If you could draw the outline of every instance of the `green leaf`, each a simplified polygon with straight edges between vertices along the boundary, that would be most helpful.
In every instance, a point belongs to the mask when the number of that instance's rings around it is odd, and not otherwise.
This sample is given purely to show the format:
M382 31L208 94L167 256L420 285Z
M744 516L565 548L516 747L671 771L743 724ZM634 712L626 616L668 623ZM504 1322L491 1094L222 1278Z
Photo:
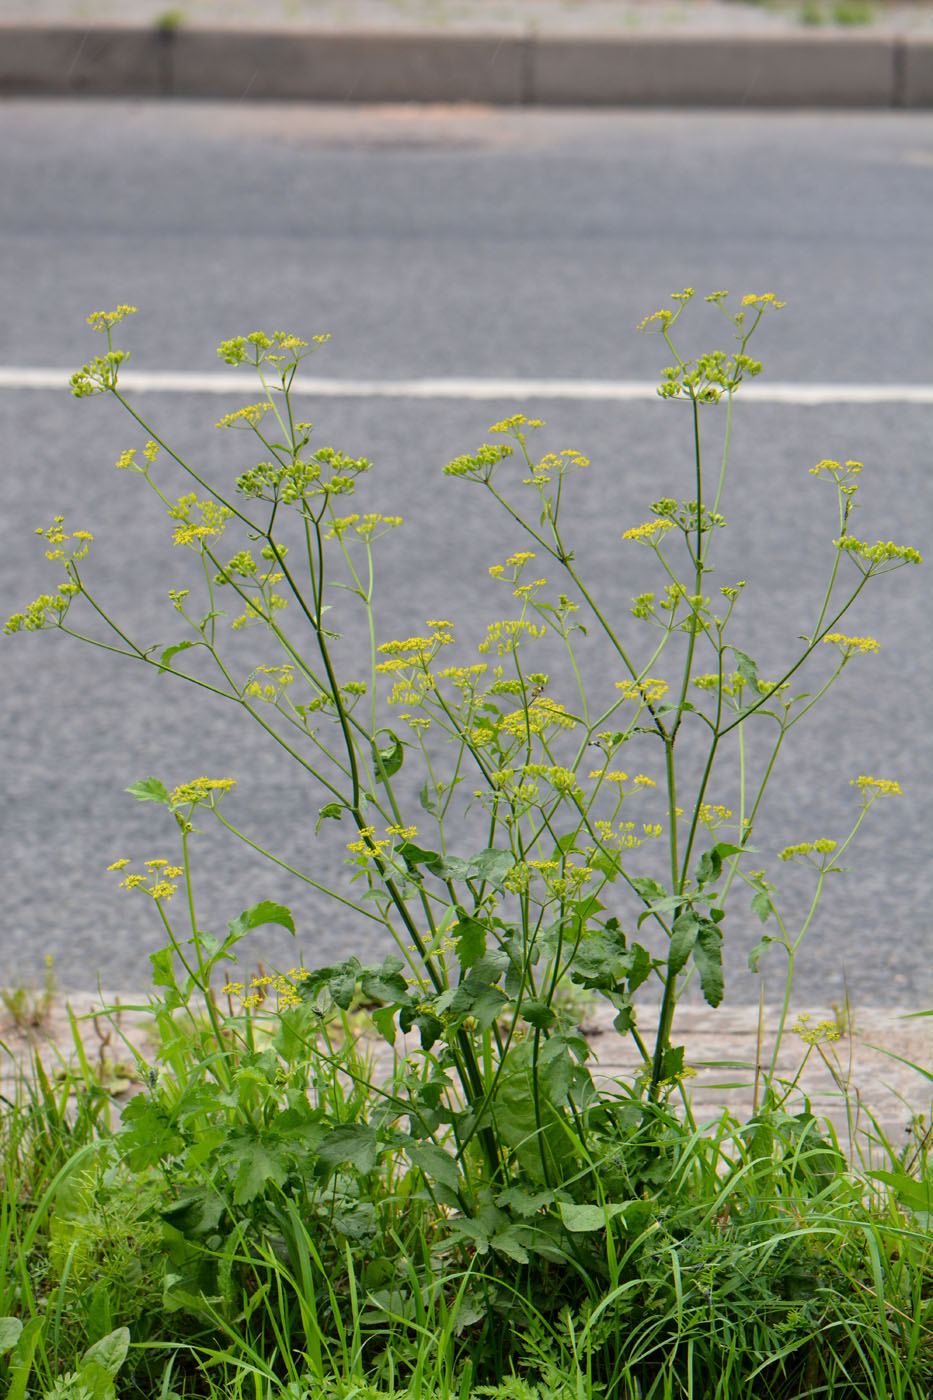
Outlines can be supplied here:
M493 1249L504 1254L515 1262L521 1264L527 1264L529 1259L528 1252L510 1229L497 1232L490 1239L490 1244Z
M113 1378L110 1372L98 1363L92 1361L83 1363L76 1374L75 1389L74 1393L80 1395L81 1400L115 1400L115 1388Z
M452 931L458 958L462 969L467 970L484 957L486 950L486 926L469 915L463 914Z
M319 1162L323 1164L328 1178L338 1166L350 1166L364 1174L371 1172L377 1164L377 1141L375 1131L366 1124L346 1124L335 1128L322 1140L317 1149Z
M132 784L125 791L141 801L153 801L165 804L170 804L169 792L161 781L154 777L150 777Z
M419 802L423 810L434 814L438 809L438 803L431 795L428 780L426 780L419 792Z
M748 965L750 970L756 974L759 970L758 965L761 956L775 940L772 936L764 935L759 942L750 951L748 957Z
M32 1366L32 1360L45 1324L45 1317L39 1316L30 1319L23 1327L20 1335L13 1348L9 1363L11 1384L6 1396L6 1400L23 1400L27 1393L27 1384Z
M702 854L695 870L695 878L698 885L705 885L719 879L722 867L722 859L716 847Z
M471 859L470 863L481 879L491 884L497 889L501 889L503 878L515 867L516 859L511 849L501 849L489 848L480 852Z
M103 1367L111 1376L115 1376L125 1360L130 1344L130 1332L128 1328L121 1327L101 1338L86 1351L81 1362L82 1367L90 1361Z
M642 945L635 943L631 950L634 960L633 966L628 975L629 990L632 994L647 980L651 973L653 961L649 952Z
M430 1182L438 1181L453 1192L458 1192L461 1184L456 1159L441 1147L433 1143L424 1143L406 1147L406 1153L413 1164L421 1170Z
M325 805L318 810L318 820L315 827L315 835L319 834L322 825L325 820L340 820L344 809L340 803L332 802Z
M619 860L606 851L597 851L594 856L589 859L588 864L591 868L596 870L605 875L610 882L614 882L619 874L621 867Z
M536 1029L545 1030L554 1025L557 1019L556 1014L548 1004L540 1000L530 999L521 1004L521 1018Z
M700 921L692 911L687 911L674 922L668 957L668 972L671 977L678 974L686 964L695 945L700 927Z
M252 1127L242 1127L231 1130L219 1155L231 1173L235 1170L234 1201L237 1205L247 1204L261 1194L268 1183L283 1186L288 1174L288 1161L279 1144L273 1138L264 1138Z
M444 1029L443 1022L431 1012L426 1010L416 1010L412 1005L401 1009L399 1013L399 1027L406 1035L414 1026L419 1032L422 1049L429 1050L442 1036Z
M664 899L668 894L667 889L652 879L644 877L630 879L630 884L643 899L654 901Z
M645 921L653 916L681 908L685 902L684 895L665 895L664 897L651 901L650 908L642 912L637 921L637 927L640 928Z
M12 1317L2 1317L0 1321L0 1352L7 1351L13 1348L19 1339L23 1329L23 1324L19 1319Z
M359 979L361 992L367 999L388 1004L406 1003L410 1000L408 984L401 970L404 966L403 961L395 955L389 954L380 967L363 969Z
M152 979L154 986L169 988L177 991L177 983L174 968L174 950L170 947L165 947L149 955L149 960L153 968Z
M722 963L722 949L723 936L717 925L707 919L700 922L693 954L694 962L700 973L701 987L705 999L711 1007L718 1007L722 1000L724 992L724 981Z
M372 746L372 752L377 782L384 782L395 774L402 766L404 759L404 746L402 742L394 732L388 729L377 730ZM392 743L386 746L381 746L375 741L383 734L388 736Z
M583 1204L576 1204L561 1202L559 1206L560 1215L566 1228L573 1233L590 1233L605 1229L610 1220L625 1213L629 1203Z
M758 672L757 663L746 653L733 646L731 648L738 673L745 682L757 690L758 680Z
M489 981L489 976L481 972L474 972L460 983L451 1002L450 1009L453 1014L458 1017L472 1016L481 1030L487 1030L500 1014L503 1006L510 1000L502 989Z
M282 905L271 901L264 901L251 907L229 922L228 927L232 939L239 939L251 930L270 924L275 924L288 930L294 936L296 932L294 919L289 909Z
M470 867L468 862L456 856L441 857L427 866L431 874L444 881L466 880L470 873Z
M169 664L178 653L202 644L189 640L185 640L178 644L169 647L163 650L159 658L158 673L160 675L169 669Z
M764 890L758 890L751 901L751 910L756 913L762 923L765 923L771 914L776 912L768 891Z
M397 1008L393 1006L385 1006L372 1009L370 1015L373 1022L379 1032L387 1043L394 1046L396 1036L395 1013Z
M397 854L403 858L410 866L414 867L420 864L425 864L430 870L441 862L441 856L439 852L423 848L412 842L406 840L397 849Z
M876 1170L868 1173L869 1177L883 1182L894 1189L898 1197L909 1210L916 1213L924 1213L933 1215L933 1182L929 1181L921 1182L901 1172L895 1172L883 1170Z
M496 1205L502 1209L509 1209L521 1218L528 1219L539 1213L545 1206L555 1203L555 1192L549 1189L532 1194L519 1186L512 1186L502 1191L495 1199Z

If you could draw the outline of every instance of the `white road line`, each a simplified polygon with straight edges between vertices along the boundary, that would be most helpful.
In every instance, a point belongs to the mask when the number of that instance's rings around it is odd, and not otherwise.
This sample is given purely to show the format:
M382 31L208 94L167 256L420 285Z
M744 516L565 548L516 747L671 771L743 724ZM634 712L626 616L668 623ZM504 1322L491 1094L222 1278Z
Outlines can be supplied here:
M329 398L367 398L497 400L567 399L614 402L648 401L657 398L656 381L545 379L442 378L393 380L328 379L296 376L291 391L297 395ZM742 401L799 405L892 403L933 406L933 384L823 384L750 382L739 389ZM191 393L256 397L257 382L246 373L214 373L124 370L120 375L120 384L124 390L141 393ZM0 366L0 389L66 389L70 370Z

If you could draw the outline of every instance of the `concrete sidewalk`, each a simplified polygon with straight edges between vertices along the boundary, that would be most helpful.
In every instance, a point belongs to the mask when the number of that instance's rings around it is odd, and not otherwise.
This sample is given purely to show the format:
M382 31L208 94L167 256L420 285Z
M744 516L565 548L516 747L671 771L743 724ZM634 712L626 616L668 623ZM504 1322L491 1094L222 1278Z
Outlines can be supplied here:
M892 1143L905 1143L912 1115L922 1116L929 1127L933 1092L933 1016L906 1019L904 1008L868 1006L851 1011L851 1022L842 1038L825 1046L826 1060L813 1050L789 1101L798 1112L805 1093L815 1114L832 1122L844 1146L866 1145L878 1126ZM69 1008L73 1011L87 1058L120 1101L138 1090L148 1067L158 1068L146 995L87 992L58 996L36 1032L19 1031L11 1016L0 1009L0 1093L15 1099L19 1076L29 1076L33 1051L37 1051L52 1076L78 1061ZM756 1062L768 1067L779 1021L778 1007L766 1007L762 1019L759 1061L759 1007L726 1005L714 1012L704 1005L681 1004L676 1014L674 1042L684 1044L691 1075L687 1083L697 1121L712 1122L726 1108L742 1122L752 1116L756 1089ZM581 1024L594 1053L589 1067L595 1081L610 1090L613 1082L632 1083L643 1067L631 1039L619 1035L612 1026L613 1008L601 1002ZM807 1049L793 1029L800 1006L795 1005L789 1018L776 1072L787 1083L796 1079ZM393 1070L393 1053L382 1039L367 1040L376 1081L384 1081ZM643 1032L648 1038L656 1019L647 1005L639 1015ZM395 1052L401 1054L417 1048L418 1036L397 1038ZM102 1006L118 1004L126 1009L117 1018L94 1015ZM815 1008L811 1025L816 1025L824 1012Z
M765 5L726 0L483 0L189 0L176 7L159 0L0 0L0 95L80 95L313 101L660 106L916 108L933 107L933 2L878 5L862 0L803 0Z

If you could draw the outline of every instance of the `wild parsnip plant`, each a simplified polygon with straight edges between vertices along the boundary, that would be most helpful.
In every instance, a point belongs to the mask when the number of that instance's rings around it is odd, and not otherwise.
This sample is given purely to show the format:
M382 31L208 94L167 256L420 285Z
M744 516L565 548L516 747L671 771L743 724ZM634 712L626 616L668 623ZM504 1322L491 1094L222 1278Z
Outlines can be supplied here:
M374 613L377 541L403 524L398 515L355 512L348 501L372 464L311 443L311 425L297 418L291 388L300 364L326 339L257 332L223 342L220 357L257 373L263 396L217 425L253 436L259 460L227 491L181 459L121 393L114 331L134 307L91 316L108 349L71 378L76 396L114 395L147 437L116 464L141 476L173 521L174 543L196 559L202 586L169 593L181 635L171 646L145 646L95 592L86 561L94 537L58 517L38 530L62 580L8 621L7 632L59 630L215 693L244 711L288 752L319 800L318 821L344 827L350 878L339 890L292 871L392 937L398 951L371 965L356 958L235 982L222 970L243 938L269 922L296 931L289 909L267 901L233 919L223 940L205 933L192 896L191 835L205 813L284 866L259 838L236 830L220 808L233 778L197 778L172 788L150 776L128 791L164 807L178 842L178 857L112 864L124 888L152 901L167 937L153 961L160 1066L125 1111L113 1148L123 1166L161 1181L165 1301L188 1319L193 1351L226 1336L253 1373L302 1389L304 1375L421 1384L425 1339L432 1337L448 1394L516 1373L546 1378L557 1354L578 1395L800 1395L915 1394L904 1379L929 1366L929 1260L895 1211L882 1248L920 1251L898 1324L885 1323L883 1355L861 1356L849 1284L878 1253L867 1196L809 1110L793 1115L774 1076L797 956L825 887L873 805L901 791L893 778L852 774L853 814L848 833L799 833L769 864L753 844L756 821L790 733L852 662L880 644L842 631L847 609L876 576L921 562L912 546L855 537L851 522L861 463L823 460L811 469L815 488L835 498L824 589L793 663L764 679L750 647L732 641L747 581L711 586L717 532L723 527L734 394L762 368L747 349L762 320L784 306L771 294L709 297L735 347L681 359L676 326L695 293L688 288L641 324L670 354L658 394L688 403L694 450L693 480L619 529L626 548L645 551L646 586L623 617L609 611L564 534L561 511L586 460L576 449L536 456L537 421L518 414L492 426L497 441L447 464L447 476L484 488L520 530L522 547L489 568L506 604L470 653L451 619L429 618L419 636L380 637ZM782 948L787 967L782 1015L761 1104L746 1128L724 1118L711 1137L693 1122L675 1019L679 992L694 975L711 1009L724 999L722 948L736 904L763 925L750 965ZM633 1084L596 1088L588 1044L561 989L569 984L609 1000L643 1067ZM346 1013L360 1003L395 1054L395 1073L379 1084L355 1044ZM336 667L334 601L365 615L370 646L349 677ZM789 860L813 869L813 905L798 928L782 914L777 872ZM226 643L227 631L264 630L279 656L243 667ZM724 444L714 480L705 477L699 425L721 406ZM601 692L584 685L579 649L600 639L612 668ZM535 643L546 634L559 639L567 662L559 679L535 666ZM698 782L682 777L677 744L690 729L705 747ZM748 760L747 726L769 728L771 745L759 769ZM173 499L160 482L167 457L197 488ZM463 846L464 807L484 813L485 846ZM420 766L418 808L408 808L402 767ZM643 846L663 848L666 877L645 874ZM716 790L738 779L738 810L719 804ZM843 1389L875 1372L886 1391ZM661 1008L652 1026L639 1011L653 990ZM662 752L663 785L642 772Z

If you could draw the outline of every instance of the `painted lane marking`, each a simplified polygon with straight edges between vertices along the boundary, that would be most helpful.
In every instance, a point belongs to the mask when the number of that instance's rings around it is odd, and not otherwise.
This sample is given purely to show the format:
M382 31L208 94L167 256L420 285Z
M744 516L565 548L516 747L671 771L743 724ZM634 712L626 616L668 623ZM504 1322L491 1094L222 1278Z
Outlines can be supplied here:
M326 398L369 398L495 400L566 399L586 401L623 402L649 401L657 398L657 382L628 380L448 378L392 380L327 379L296 375L291 388L295 395ZM915 383L885 384L764 383L743 384L740 391L743 402L797 405L848 404L885 404L933 405L933 386ZM124 390L141 393L201 394L248 396L256 383L243 374L124 370L119 377ZM66 390L71 371L48 368L0 367L0 389Z

